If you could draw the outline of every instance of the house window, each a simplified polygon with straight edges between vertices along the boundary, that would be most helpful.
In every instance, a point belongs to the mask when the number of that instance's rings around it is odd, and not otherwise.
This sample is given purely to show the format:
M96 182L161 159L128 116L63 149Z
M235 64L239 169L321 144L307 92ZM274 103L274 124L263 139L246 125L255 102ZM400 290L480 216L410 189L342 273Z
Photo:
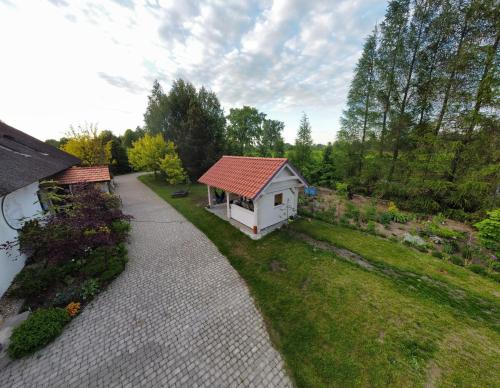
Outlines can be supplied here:
M48 212L50 209L50 201L46 193L40 190L38 190L36 194L37 194L38 199L43 212Z
M277 194L275 194L274 199L274 206L278 206L282 204L283 202L283 194L281 193Z

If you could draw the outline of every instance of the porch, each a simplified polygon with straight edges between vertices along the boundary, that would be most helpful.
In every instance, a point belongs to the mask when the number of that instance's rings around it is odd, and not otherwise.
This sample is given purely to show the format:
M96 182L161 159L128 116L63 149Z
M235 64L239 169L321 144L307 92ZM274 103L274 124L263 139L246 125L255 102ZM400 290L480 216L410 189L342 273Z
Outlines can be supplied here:
M282 226L284 222L276 224L271 226L257 231L257 233L254 233L253 229L236 220L233 218L227 218L227 206L225 202L221 204L214 205L204 208L209 212L228 222L243 233L254 240L257 240Z

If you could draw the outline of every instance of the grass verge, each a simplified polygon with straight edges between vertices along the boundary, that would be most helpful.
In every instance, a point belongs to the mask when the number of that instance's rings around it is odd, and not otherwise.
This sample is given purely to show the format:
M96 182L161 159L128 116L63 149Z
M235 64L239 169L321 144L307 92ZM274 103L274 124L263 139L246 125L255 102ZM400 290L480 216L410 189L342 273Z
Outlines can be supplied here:
M490 386L500 379L498 367L500 335L481 319L465 319L458 317L442 304L395 283L392 279L365 270L338 258L333 254L314 247L291 236L286 230L275 232L259 241L252 241L229 224L204 210L206 191L205 186L193 185L187 198L171 198L170 194L180 188L156 180L151 176L143 176L139 179L149 186L210 238L246 281L268 324L273 341L284 357L298 386L421 386L425 384L469 386ZM483 290L479 282L474 292L478 294L489 293L490 284ZM353 238L346 234L345 240ZM425 265L419 269L425 272Z

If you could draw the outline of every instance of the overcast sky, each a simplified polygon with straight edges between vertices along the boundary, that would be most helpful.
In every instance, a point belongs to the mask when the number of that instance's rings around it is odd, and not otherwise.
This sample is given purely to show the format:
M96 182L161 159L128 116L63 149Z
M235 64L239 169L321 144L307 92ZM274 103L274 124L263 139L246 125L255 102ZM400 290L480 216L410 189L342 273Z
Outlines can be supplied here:
M174 78L182 77L192 82L198 87L203 85L216 92L227 113L230 107L249 105L257 107L271 118L285 121L285 141L293 142L302 110L309 114L315 142L325 143L335 138L353 69L360 54L363 42L375 23L382 20L386 4L384 0L272 0L252 1L206 0L200 1L178 0L173 1L151 0L82 1L68 0L0 0L0 120L43 140L62 137L71 125L77 126L86 122L98 123L101 129L109 129L118 134L142 124L148 94L155 78L168 90Z

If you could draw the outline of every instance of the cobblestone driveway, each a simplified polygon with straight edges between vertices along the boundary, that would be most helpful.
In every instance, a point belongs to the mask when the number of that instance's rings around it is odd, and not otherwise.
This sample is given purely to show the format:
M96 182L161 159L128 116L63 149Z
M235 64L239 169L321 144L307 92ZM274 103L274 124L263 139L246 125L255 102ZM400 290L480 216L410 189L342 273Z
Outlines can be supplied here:
M125 212L135 217L130 244L130 260L123 274L73 321L56 341L31 357L14 362L0 372L0 386L46 387L175 386L195 387L208 386L214 387L253 386L275 387L291 385L285 374L280 355L272 346L260 315L255 307L245 284L226 259L206 237L170 206L136 179L136 174L117 177L118 191L122 198Z

